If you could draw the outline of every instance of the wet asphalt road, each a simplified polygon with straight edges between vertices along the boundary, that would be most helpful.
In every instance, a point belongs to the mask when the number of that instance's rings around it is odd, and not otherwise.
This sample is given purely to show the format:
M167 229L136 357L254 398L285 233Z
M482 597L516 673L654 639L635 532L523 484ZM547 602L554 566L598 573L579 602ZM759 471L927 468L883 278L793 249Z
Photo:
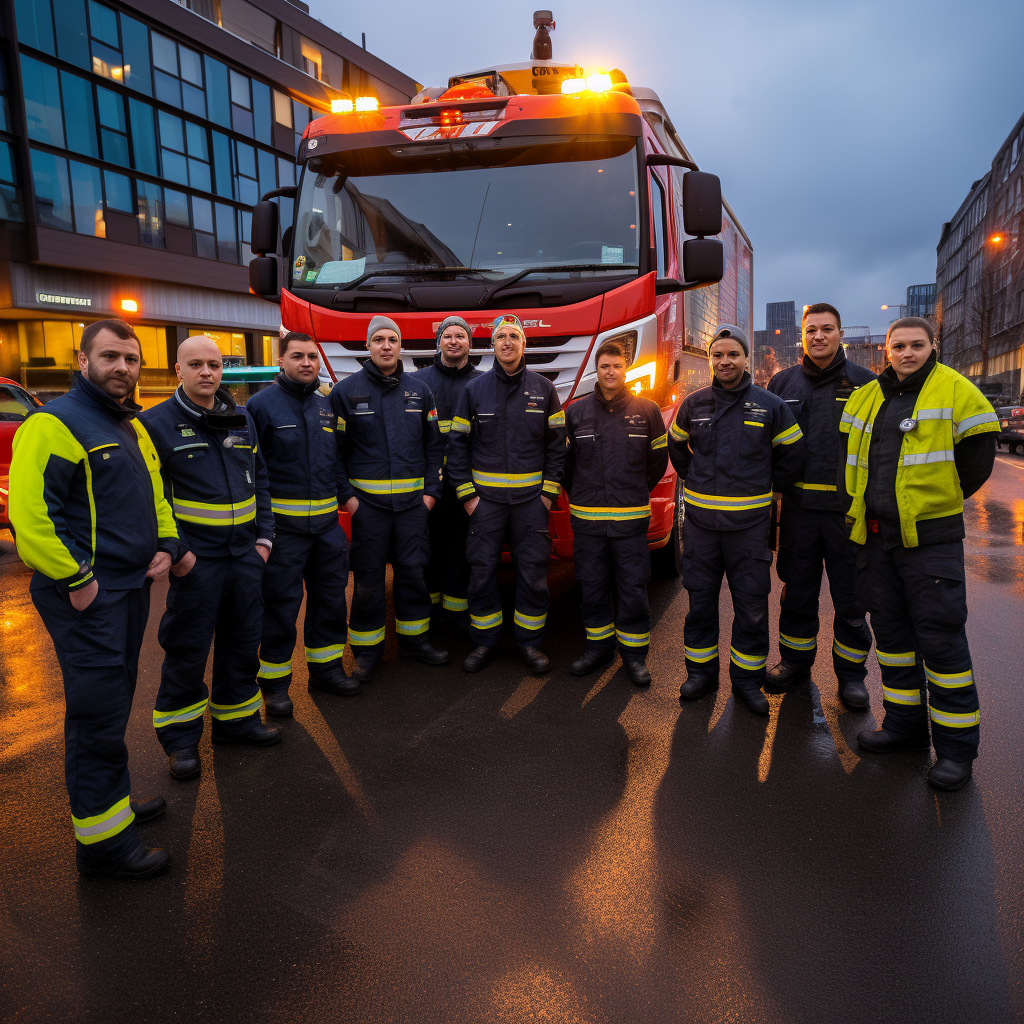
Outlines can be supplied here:
M973 784L957 794L937 794L924 783L928 755L860 756L855 737L875 719L842 708L827 658L815 669L813 687L775 698L768 723L736 707L727 688L695 705L679 706L686 596L676 582L652 585L654 687L636 692L620 670L578 680L566 671L581 644L582 628L571 568L554 566L548 649L556 668L540 680L524 672L506 639L504 657L481 676L396 662L394 651L363 697L345 700L306 694L303 668L295 674L296 713L279 747L258 751L204 746L201 780L173 782L149 722L161 664L155 633L164 588L156 590L129 733L134 795L165 794L170 812L143 830L144 839L171 851L171 873L144 883L78 879L62 772L62 696L55 656L28 598L28 574L8 555L0 570L0 1021L607 1022L1002 1022L1024 1019L1024 845L1022 835L1024 725L1015 713L1024 651L1024 458L1000 456L992 479L969 506L969 633L982 700L982 749ZM882 708L874 656L868 680L874 706Z

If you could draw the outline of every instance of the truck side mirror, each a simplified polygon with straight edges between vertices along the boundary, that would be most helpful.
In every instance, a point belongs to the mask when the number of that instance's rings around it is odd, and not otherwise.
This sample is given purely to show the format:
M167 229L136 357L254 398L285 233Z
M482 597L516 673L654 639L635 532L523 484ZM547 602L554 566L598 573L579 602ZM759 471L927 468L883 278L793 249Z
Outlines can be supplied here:
M716 235L722 231L722 204L721 183L718 176L707 172L690 171L683 175L683 218L685 232L689 235L699 236Z
M280 302L280 292L278 278L278 260L276 256L260 256L252 259L249 265L249 288L251 293L269 301Z
M262 256L277 252L278 242L278 227L279 213L277 204L271 201L264 201L257 203L253 209L252 218L250 247L253 253Z
M706 284L720 281L724 274L724 248L721 241L714 239L697 238L686 240L683 244L683 266L684 278L688 284Z

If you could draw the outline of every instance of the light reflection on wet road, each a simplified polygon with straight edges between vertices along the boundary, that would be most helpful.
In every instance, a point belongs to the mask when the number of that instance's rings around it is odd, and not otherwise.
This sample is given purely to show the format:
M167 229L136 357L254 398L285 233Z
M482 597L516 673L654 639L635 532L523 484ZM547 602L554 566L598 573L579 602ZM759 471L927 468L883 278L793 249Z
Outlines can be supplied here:
M773 699L768 723L737 708L727 692L679 707L685 595L674 582L653 585L655 684L646 692L633 690L616 664L599 676L576 679L566 669L582 643L577 594L568 567L553 567L549 651L556 669L544 680L525 675L510 651L482 675L390 662L358 700L309 696L296 670L296 714L280 747L258 751L203 747L204 773L199 782L172 782L149 722L160 667L154 629L164 592L158 588L128 737L136 795L166 794L170 813L143 834L172 853L172 873L148 884L77 880L61 770L61 696L55 660L16 565L0 565L0 950L0 1019L102 1021L601 1022L1009 1022L1023 1012L1020 809L1024 804L1016 699L1024 650L1024 459L1000 457L995 474L968 509L969 628L982 697L983 745L974 785L961 793L937 795L924 784L926 756L861 757L854 737L875 718L843 709L827 658L815 669L813 686ZM879 678L872 657L868 689L880 709ZM731 621L723 591L722 627Z

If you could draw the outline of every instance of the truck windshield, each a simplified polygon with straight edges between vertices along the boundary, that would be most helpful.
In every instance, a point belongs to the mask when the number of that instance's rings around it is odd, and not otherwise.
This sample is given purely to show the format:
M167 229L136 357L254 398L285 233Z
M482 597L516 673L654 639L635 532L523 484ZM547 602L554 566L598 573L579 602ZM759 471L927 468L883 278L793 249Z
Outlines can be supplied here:
M543 137L428 143L371 150L352 150L310 159L304 171L296 214L291 275L294 287L333 289L372 286L389 277L443 280L445 276L499 281L535 273L546 276L628 274L637 270L640 233L635 138Z

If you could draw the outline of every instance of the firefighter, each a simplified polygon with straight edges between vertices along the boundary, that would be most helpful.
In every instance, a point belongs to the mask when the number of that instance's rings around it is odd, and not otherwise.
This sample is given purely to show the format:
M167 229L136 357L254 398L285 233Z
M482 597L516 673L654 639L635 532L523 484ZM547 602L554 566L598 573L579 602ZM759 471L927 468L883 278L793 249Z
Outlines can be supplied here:
M538 649L544 635L548 605L547 569L550 552L548 509L560 493L565 457L565 416L552 383L525 366L525 332L517 316L506 314L495 318L492 335L495 363L492 369L471 381L460 395L449 437L448 471L457 495L471 517L467 554L471 568L468 600L473 639L477 645L462 666L469 672L480 671L491 659L500 634L503 619L497 576L507 529L517 577L514 620L515 634L522 658L532 671L541 675L551 668L547 656Z
M76 861L80 873L146 878L167 867L168 853L141 844L135 826L163 814L167 804L161 797L140 803L131 799L125 731L136 686L139 655L148 617L151 581L166 576L181 547L160 477L158 459L149 435L136 418L140 408L131 398L141 368L141 346L132 328L120 320L91 323L82 333L74 388L30 416L15 434L10 472L10 520L16 532L19 556L35 570L30 586L31 597L53 641L63 678L65 694L65 774L76 841Z
M840 699L850 710L869 707L869 695L864 683L871 635L854 588L856 546L850 540L843 520L847 504L842 478L845 465L845 438L839 433L840 419L846 403L855 390L876 378L870 370L846 360L839 312L826 302L807 306L803 314L803 361L774 375L766 389L785 400L805 435L808 456L802 477L787 489L782 499L779 546L776 568L783 587L779 625L779 662L767 672L769 691L780 692L809 680L816 653L819 623L818 604L823 566L827 573L834 612L832 658Z
M683 629L687 678L679 691L682 700L696 700L719 686L719 598L723 573L728 579L734 613L729 671L733 693L751 712L768 715L769 705L763 693L769 639L768 618L771 554L769 546L769 527L773 490L790 486L802 472L806 453L802 432L784 401L753 383L747 369L750 350L743 330L727 323L717 329L708 348L713 384L684 398L669 432L669 455L684 485L685 516L683 528L683 580L690 602Z
M441 493L443 447L433 397L427 384L404 372L400 357L401 335L398 325L385 316L374 316L369 323L366 344L370 354L360 370L336 384L329 397L343 441L338 497L350 514L352 535L351 564L355 586L348 635L356 660L354 675L362 683L370 680L383 653L386 615L386 564L390 559L393 569L393 594L400 655L440 666L451 660L447 651L434 647L429 638L431 603L424 575L429 558L428 515Z
M446 475L440 499L430 513L429 520L431 556L427 571L427 581L433 606L440 609L446 621L461 632L469 632L468 602L469 564L465 555L470 520ZM413 375L430 388L435 400L442 440L447 442L456 403L468 381L483 374L470 360L472 329L461 316L449 316L442 321L436 332L437 350L432 364Z
M581 676L609 663L615 655L616 641L629 677L636 686L648 686L652 680L645 661L650 639L650 615L647 593L651 562L646 535L650 519L650 493L663 475L668 464L667 437L660 409L653 401L632 395L624 383L628 359L621 343L611 340L600 345L595 355L596 391L566 409L567 453L564 485L569 497L575 571L582 590L582 609L587 641L583 655L570 666L573 673Z
M167 755L172 776L182 780L200 774L199 745L207 703L212 716L212 742L270 746L280 741L280 730L263 725L260 716L262 700L257 678L263 605L261 586L265 562L273 547L274 526L266 470L251 418L221 386L222 360L215 340L197 335L180 344L175 368L180 384L173 395L141 416L156 446L178 528L190 550L172 570L166 608L157 636L165 655L152 723ZM211 694L203 680L212 641L214 648Z
M891 324L885 341L890 364L876 381L858 390L847 403L840 428L848 434L846 485L851 501L847 518L853 541L859 545L856 591L869 612L882 679L884 719L881 729L859 733L859 746L876 753L929 748L929 728L937 759L927 775L934 787L955 791L969 782L978 749L980 710L965 627L967 615L963 545L964 536L963 501L981 487L992 471L999 423L991 404L973 384L955 370L937 363L933 329L927 320L909 316Z
M296 622L305 586L307 599L303 630L309 690L347 696L360 693L360 684L345 673L342 660L347 634L346 593L348 574L348 542L338 520L338 468L340 443L336 417L327 398L319 392L320 357L316 343L307 335L291 331L280 340L279 356L280 373L272 384L252 397L245 406L255 425L259 447L266 461L275 526L274 544L262 580L264 608L260 652L259 679L267 714L283 717L291 716L293 707L288 691L292 676L291 660L296 640Z

